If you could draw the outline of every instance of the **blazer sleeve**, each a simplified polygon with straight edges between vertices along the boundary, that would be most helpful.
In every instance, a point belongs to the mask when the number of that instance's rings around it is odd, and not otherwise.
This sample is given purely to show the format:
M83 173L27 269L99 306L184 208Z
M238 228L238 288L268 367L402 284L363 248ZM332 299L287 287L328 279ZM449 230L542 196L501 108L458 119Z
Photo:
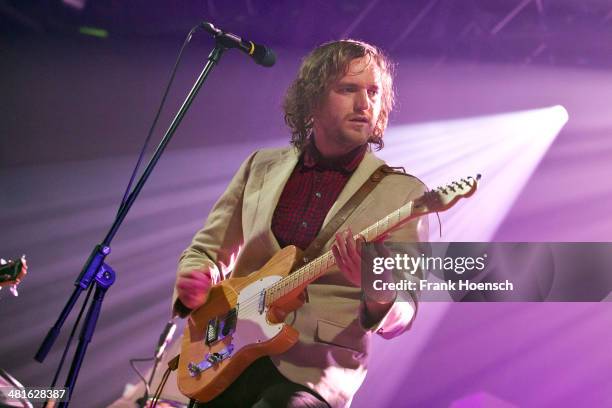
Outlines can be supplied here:
M225 191L214 205L206 220L204 227L196 233L190 245L180 256L177 272L177 278L183 274L192 271L199 271L203 272L210 267L213 284L218 283L222 278L222 267L229 265L232 254L236 253L243 242L242 217L242 206L244 191L250 172L251 166L257 152L254 152L244 161ZM191 310L184 306L178 297L175 283L173 295L173 313L184 318Z
M418 308L418 293L410 291L407 295L397 296L393 304L384 316L378 322L370 323L366 329L373 331L384 338L389 339L397 336L408 330L411 326L416 316ZM422 216L411 221L398 230L391 233L386 241L391 242L407 243L414 242L427 242L429 235L429 226L427 216ZM424 184L414 177L414 187L410 189L404 202L412 201L423 195L427 188ZM411 256L418 256L416 245L405 245L406 248ZM423 271L418 269L411 279L419 280L423 278ZM364 301L362 303L362 316L366 314ZM396 177L413 177L405 175L397 175ZM366 320L362 317L362 322ZM393 252L390 256L394 256Z

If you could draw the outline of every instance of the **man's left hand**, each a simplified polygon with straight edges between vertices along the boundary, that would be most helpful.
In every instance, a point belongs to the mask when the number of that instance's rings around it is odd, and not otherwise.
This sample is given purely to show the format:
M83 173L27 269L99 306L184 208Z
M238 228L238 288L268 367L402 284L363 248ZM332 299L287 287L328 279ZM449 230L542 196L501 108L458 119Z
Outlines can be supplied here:
M346 229L348 230L336 233L336 241L332 246L332 251L335 258L335 261L340 270L348 281L355 286L361 287L361 247L365 240L360 235L356 240L350 228Z

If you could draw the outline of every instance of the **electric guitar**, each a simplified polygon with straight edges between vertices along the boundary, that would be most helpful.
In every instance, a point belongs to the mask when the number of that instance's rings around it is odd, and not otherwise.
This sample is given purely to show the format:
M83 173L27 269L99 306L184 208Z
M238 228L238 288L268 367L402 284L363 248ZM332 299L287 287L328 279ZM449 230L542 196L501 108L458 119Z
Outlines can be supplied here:
M25 256L24 254L21 258L16 261L0 259L0 289L5 286L10 286L10 291L14 296L18 296L17 286L26 274L27 272L27 266Z
M332 252L328 251L295 271L294 266L301 257L301 250L291 245L277 252L261 269L243 277L227 279L210 288L205 304L192 312L184 330L179 360L177 380L180 391L187 396L202 402L210 401L222 392L254 361L263 356L284 353L297 342L299 334L292 326L283 322L273 311L280 309L291 312L303 303L298 299L307 285L321 276L336 263ZM471 196L476 190L480 174L427 192L419 198L406 204L359 233L368 243L420 216L449 209L460 199Z

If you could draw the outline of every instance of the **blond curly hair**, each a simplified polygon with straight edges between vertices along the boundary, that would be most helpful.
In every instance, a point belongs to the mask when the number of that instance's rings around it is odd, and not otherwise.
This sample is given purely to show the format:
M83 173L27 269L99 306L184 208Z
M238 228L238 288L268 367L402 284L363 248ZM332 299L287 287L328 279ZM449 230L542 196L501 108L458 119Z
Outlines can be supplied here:
M368 65L373 61L380 70L382 86L382 101L380 115L368 143L376 144L376 150L380 150L384 146L382 138L388 122L388 118L394 103L393 78L393 64L383 52L376 47L361 41L347 39L323 44L312 51L303 61L296 78L288 89L283 103L284 119L291 131L291 142L298 150L303 148L312 132L312 113L327 93L329 87L348 72L350 62L356 58L369 57Z

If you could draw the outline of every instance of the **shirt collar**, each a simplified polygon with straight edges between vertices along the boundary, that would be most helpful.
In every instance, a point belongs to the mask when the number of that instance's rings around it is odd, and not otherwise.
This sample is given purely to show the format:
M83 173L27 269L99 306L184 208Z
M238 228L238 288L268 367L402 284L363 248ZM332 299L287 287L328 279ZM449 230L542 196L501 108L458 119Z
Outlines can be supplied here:
M342 156L332 159L325 159L317 148L313 139L311 138L309 142L305 147L302 157L302 163L304 167L309 169L316 168L326 170L333 170L351 173L355 170L362 160L367 150L368 144L366 143L356 148Z

